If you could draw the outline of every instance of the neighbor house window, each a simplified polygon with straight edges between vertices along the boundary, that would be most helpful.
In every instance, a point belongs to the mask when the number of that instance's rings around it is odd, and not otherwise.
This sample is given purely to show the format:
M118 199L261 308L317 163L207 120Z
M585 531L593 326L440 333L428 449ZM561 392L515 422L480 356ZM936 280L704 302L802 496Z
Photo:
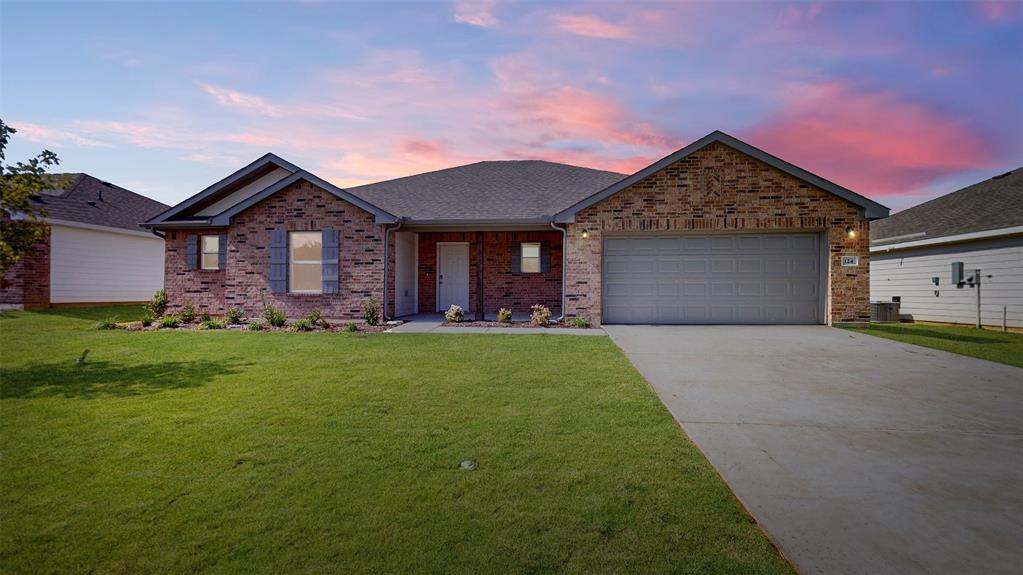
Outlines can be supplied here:
M289 245L290 277L290 291L294 293L321 293L323 283L322 260L322 232L291 232Z
M201 269L206 270L215 270L219 269L219 236L215 235L205 235L201 237Z
M540 243L521 243L521 271L524 273L538 273L541 271L540 252Z

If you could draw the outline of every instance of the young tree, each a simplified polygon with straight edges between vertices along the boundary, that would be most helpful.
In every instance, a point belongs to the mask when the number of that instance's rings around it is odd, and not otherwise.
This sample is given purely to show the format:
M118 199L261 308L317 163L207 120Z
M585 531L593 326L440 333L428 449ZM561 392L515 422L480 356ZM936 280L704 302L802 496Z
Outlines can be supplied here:
M16 133L15 129L8 126L0 118L0 212L7 216L0 230L0 280L10 266L31 253L34 245L46 236L46 226L39 220L46 215L41 208L32 204L31 198L54 184L46 175L47 168L58 165L59 159L55 153L45 150L27 161L10 164L6 161L6 146L12 134Z

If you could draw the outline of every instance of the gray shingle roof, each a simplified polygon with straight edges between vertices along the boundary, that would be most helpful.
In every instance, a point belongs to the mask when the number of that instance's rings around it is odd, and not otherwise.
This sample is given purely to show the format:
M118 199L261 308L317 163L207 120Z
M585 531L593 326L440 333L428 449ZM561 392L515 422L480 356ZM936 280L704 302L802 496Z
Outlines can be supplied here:
M350 188L348 191L395 215L417 222L542 220L624 178L624 174L537 160L518 160L514 161L487 161Z
M32 200L32 204L45 210L47 218L142 231L140 224L167 209L166 205L83 173L53 174L50 179L54 184L54 188L48 189Z
M991 230L1023 225L1023 166L1013 171L992 178L913 207L871 224L871 241L876 245L928 239L939 237Z

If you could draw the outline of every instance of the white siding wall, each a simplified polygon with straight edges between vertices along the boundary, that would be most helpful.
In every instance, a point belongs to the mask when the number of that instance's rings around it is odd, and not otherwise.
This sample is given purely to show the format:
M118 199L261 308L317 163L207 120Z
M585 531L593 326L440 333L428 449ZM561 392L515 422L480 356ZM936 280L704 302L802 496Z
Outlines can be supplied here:
M407 232L395 232L395 317L413 314L417 312L416 306L417 300L416 283L417 237L415 233Z
M53 225L51 229L51 303L110 302L144 301L150 299L155 292L163 287L164 273L164 241L157 237L147 237Z
M986 325L1001 326L1003 306L1007 306L1008 326L1023 327L1023 237L1015 237L889 252L872 252L870 261L871 301L890 301L893 296L901 296L901 313L916 320L950 322L972 324L976 317L976 290L969 287L957 288L951 284L951 262L962 261L966 271L980 268L982 275L982 322ZM932 284L932 277L939 277L939 285Z

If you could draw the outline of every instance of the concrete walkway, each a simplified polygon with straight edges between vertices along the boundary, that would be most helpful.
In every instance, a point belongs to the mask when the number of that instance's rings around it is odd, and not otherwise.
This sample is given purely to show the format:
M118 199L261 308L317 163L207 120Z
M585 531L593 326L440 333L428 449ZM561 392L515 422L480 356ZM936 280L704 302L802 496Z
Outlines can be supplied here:
M562 335L605 336L605 332L600 329L550 328L491 327L456 327L444 326L444 317L439 314L421 314L405 318L406 322L387 331L389 333L429 333L452 334L509 334L514 335L537 334Z
M826 327L613 326L605 328L659 394L660 398L787 557L805 574L1023 573L1023 369Z

